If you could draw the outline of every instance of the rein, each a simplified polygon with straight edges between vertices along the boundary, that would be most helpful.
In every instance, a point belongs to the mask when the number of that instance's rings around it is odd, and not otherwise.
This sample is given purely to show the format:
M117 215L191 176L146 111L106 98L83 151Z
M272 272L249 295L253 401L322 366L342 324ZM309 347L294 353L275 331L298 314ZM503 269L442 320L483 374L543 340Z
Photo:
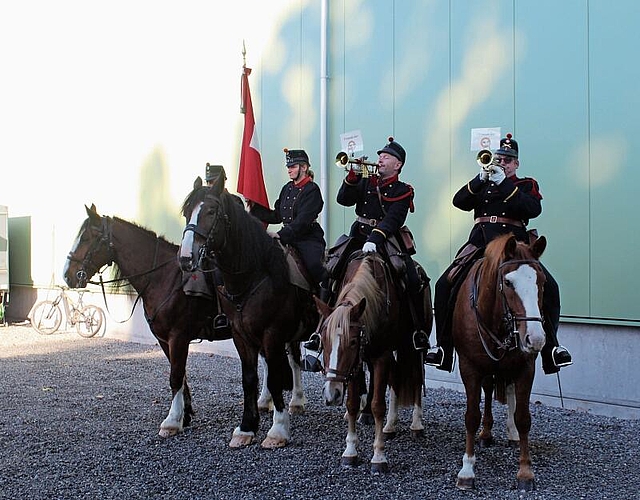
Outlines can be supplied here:
M510 351L515 350L518 346L519 336L518 323L529 321L543 321L541 317L536 317L520 316L514 315L507 301L504 291L504 274L502 271L503 266L510 264L531 264L536 262L535 260L527 259L503 261L498 268L498 282L497 287L500 293L503 312L502 321L508 334L503 338L498 337L486 324L483 320L478 308L479 286L480 270L482 266L482 258L480 262L475 268L473 280L472 291L470 298L471 302L471 306L475 313L478 335L480 340L487 355L494 361L499 361ZM483 332L493 341L494 345L502 354L498 356L494 356L483 335Z

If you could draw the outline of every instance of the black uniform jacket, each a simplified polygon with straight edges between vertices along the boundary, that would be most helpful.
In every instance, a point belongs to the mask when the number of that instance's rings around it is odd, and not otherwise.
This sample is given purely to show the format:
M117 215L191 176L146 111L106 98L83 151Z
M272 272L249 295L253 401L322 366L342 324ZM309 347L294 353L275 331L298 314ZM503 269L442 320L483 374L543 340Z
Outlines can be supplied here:
M337 202L344 206L355 206L355 212L359 216L372 222L368 224L357 220L352 224L350 235L357 238L362 242L369 241L378 245L383 243L389 236L397 235L400 228L404 225L409 210L414 211L413 202L414 192L413 187L399 180L397 175L380 182L378 177L373 176L365 178L350 172L338 191Z
M273 224L283 223L283 227L278 233L282 244L290 244L297 241L306 240L318 240L324 242L324 232L316 220L323 207L323 199L318 185L312 181L310 177L306 178L296 186L292 180L284 185L274 206L274 210L269 210L254 204L251 210L252 214L262 221Z
M514 176L505 178L499 186L490 181L482 181L476 176L464 186L454 195L453 202L454 206L465 211L474 211L474 220L480 217L492 217L520 221L521 225L508 224L502 221L490 222L479 222L474 225L470 233L468 242L478 247L483 247L499 235L512 232L519 241L528 241L527 228L530 219L537 217L542 211L541 201L542 197L536 180L532 178L518 178Z

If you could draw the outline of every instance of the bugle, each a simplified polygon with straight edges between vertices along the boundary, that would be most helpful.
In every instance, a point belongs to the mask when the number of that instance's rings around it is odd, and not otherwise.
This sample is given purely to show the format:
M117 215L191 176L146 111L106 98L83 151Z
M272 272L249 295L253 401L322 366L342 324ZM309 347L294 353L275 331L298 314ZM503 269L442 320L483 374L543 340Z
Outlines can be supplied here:
M483 149L478 152L476 159L478 165L482 167L487 172L491 173L495 171L495 167L502 168L496 160L495 156L491 151L487 149Z
M365 161L367 157L359 158L352 158L345 152L339 152L336 156L336 166L342 168L346 171L353 171L360 174L364 177L368 177L370 175L377 175L378 164L376 163Z

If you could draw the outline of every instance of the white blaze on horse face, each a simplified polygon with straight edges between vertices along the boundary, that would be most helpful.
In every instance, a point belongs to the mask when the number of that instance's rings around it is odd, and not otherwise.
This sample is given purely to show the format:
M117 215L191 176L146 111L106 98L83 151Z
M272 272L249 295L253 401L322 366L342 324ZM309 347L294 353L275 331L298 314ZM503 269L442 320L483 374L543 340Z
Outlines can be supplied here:
M331 344L331 351L329 361L329 368L333 370L338 370L338 355L340 346L340 342L342 338L342 331L339 327L331 336L332 337ZM336 377L336 374L332 372L327 371L326 379Z
M70 252L69 255L75 255L76 252L80 244L81 240L80 233L76 236L76 238L73 244ZM63 276L68 276L70 265L72 260L68 258L65 263L63 271Z
M180 257L191 258L193 255L194 233L192 230L184 232L181 244L180 251ZM194 209L189 220L189 224L197 225L198 220L198 216L201 210L203 204L201 201Z
M504 278L510 282L521 301L525 311L525 316L531 318L540 318L542 317L538 302L538 293L537 272L533 267L527 264L523 264L513 271L506 274ZM545 335L541 321L527 321L526 331L530 346L533 350L537 352L542 349L545 341Z

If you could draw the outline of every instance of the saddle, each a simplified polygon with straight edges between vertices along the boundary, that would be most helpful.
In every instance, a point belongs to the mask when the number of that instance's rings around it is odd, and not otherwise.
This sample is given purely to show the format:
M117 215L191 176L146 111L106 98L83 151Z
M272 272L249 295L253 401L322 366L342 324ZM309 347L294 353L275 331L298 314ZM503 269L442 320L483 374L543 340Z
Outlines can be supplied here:
M287 262L289 269L289 279L290 283L307 291L313 292L318 286L314 283L303 262L295 248L289 245L283 245L275 233L268 232L279 244L286 256Z

